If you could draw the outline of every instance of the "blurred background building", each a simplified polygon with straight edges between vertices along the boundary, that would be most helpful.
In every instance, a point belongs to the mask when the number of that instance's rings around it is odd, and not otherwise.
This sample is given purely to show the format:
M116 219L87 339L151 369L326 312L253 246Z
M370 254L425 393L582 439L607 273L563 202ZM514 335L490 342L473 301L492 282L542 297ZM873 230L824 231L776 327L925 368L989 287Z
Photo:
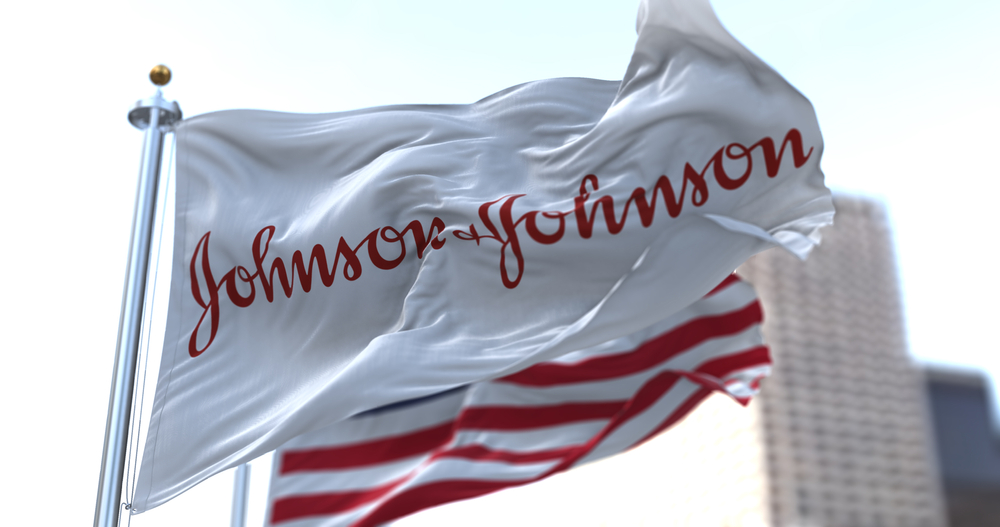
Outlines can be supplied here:
M1000 526L1000 440L993 415L990 411L987 384L982 374L927 368L925 377L930 404L941 477L951 527Z
M885 212L876 201L842 197L836 199L836 225L824 232L823 242L805 263L782 251L768 251L750 260L739 271L757 287L767 319L763 330L773 353L775 370L760 398L760 439L764 444L770 526L938 526L947 524L921 376L908 357L892 240Z

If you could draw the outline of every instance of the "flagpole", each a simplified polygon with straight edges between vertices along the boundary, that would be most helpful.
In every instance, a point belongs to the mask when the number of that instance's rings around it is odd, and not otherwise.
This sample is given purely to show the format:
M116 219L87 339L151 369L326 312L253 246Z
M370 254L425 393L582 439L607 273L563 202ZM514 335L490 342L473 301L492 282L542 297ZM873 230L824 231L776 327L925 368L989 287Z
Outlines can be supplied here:
M246 520L248 504L248 500L250 476L250 467L247 462L238 466L234 478L234 487L232 504L231 527L246 527Z
M150 80L159 87L153 96L136 102L127 116L131 124L144 132L143 152L140 170L120 319L100 478L94 523L94 527L117 527L123 503L123 479L126 462L127 440L141 330L156 198L158 189L164 137L172 125L181 119L181 111L177 103L163 99L160 88L170 82L171 70L159 64L150 73Z

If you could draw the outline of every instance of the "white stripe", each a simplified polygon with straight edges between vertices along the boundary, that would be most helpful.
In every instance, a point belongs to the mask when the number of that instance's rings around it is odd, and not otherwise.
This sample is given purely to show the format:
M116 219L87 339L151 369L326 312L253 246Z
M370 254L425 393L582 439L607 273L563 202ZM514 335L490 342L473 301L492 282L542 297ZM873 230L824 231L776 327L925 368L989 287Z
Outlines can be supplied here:
M498 481L516 481L538 477L557 465L559 461L550 461L534 463L521 463L515 464L498 461L483 461L449 458L443 458L429 464L412 479L405 484L405 488L413 488L420 485L434 482L460 479L465 480Z
M604 428L608 420L604 419L557 426L550 426L520 431L465 431L458 433L454 446L480 445L490 449L524 453L528 453L565 447L582 443Z
M378 487L407 476L427 462L428 455L420 455L389 463L382 463L365 468L324 470L301 472L279 475L272 485L272 499L294 495L300 495L363 490Z

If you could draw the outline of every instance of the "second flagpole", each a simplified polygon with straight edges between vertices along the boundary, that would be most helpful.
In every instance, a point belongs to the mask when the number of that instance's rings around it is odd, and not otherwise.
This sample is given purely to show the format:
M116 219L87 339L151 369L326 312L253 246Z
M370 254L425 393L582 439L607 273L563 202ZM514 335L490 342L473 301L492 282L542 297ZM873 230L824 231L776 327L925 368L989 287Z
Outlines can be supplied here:
M234 486L232 502L231 527L246 527L246 521L249 498L250 468L249 463L245 463L238 466L234 475Z

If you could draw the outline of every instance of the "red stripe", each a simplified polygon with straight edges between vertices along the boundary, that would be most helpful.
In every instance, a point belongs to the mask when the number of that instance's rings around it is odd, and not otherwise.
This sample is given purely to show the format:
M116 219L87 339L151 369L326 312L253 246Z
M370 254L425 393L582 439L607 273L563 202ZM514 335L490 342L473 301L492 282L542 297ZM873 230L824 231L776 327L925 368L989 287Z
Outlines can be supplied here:
M351 468L393 461L429 452L449 441L454 433L454 420L444 424L410 433L382 438L344 446L319 448L308 450L290 450L283 453L280 464L280 475L298 472Z
M735 273L731 274L718 285L705 295L705 297L711 296L717 293L731 285L737 282L740 282L741 280Z
M707 361L698 367L696 371L700 373L711 375L717 378L721 379L727 376L732 372L754 366L765 365L771 364L769 349L765 346L761 345L742 352L727 355Z
M736 334L762 321L761 306L756 300L738 310L723 314L696 318L663 334L641 345L633 351L592 358L575 364L541 363L496 381L529 386L542 386L595 381L630 375L649 369L709 339Z
M274 501L271 516L271 523L275 524L307 517L337 514L346 512L370 502L381 498L412 477L408 476L378 487L360 491L352 491L316 494L281 498Z

